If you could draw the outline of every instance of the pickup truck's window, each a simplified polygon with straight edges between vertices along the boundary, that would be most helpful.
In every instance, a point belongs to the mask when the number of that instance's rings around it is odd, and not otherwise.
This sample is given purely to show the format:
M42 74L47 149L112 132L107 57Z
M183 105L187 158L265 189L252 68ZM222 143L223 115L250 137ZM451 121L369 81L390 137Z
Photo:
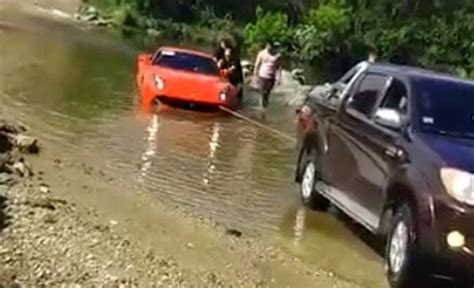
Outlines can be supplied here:
M381 91L384 87L387 79L385 76L376 74L368 74L364 76L357 90L354 94L349 100L346 107L350 110L354 110L368 117L371 115L374 109Z
M381 105L380 108L386 108L395 110L399 112L403 115L406 115L408 111L408 102L407 89L403 82L397 79L393 79L393 80Z
M414 86L420 118L419 120L422 131L458 137L474 138L474 84L445 79L418 78L414 82Z
M341 77L337 82L340 85L344 87L345 86L349 84L360 71L366 67L366 66L363 62L358 64L352 68Z
M338 82L338 83L345 84L347 85L353 78L356 74L361 68L359 66L355 66L343 75Z
M162 51L155 59L153 64L156 65L173 69L199 73L210 75L219 75L219 71L217 65L212 58L205 57L188 53L179 52L171 51Z

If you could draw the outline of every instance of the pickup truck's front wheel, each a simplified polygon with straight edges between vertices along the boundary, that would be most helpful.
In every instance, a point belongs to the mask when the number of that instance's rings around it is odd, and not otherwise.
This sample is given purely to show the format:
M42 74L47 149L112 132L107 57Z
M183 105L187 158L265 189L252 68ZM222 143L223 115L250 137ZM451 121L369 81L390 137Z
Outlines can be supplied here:
M303 162L303 170L302 177L300 185L300 193L303 204L308 207L322 210L326 209L329 205L329 201L320 194L318 192L315 186L319 178L317 166L314 159L316 157L304 157Z
M428 277L423 264L419 255L416 243L416 231L415 224L412 212L410 208L407 204L402 204L397 210L391 226L386 245L385 260L386 273L390 286L394 288L417 287L426 281Z

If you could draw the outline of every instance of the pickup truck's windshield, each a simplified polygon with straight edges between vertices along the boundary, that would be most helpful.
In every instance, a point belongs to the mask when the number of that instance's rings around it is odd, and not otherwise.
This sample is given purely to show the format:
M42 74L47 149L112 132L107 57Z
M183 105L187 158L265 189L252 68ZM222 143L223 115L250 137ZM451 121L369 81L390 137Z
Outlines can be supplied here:
M203 74L217 76L219 75L219 71L217 66L213 59L201 56L188 53L179 52L171 51L162 51L156 58L153 64L164 67L178 70L182 70L190 72L202 73Z
M438 79L419 78L414 81L415 93L419 110L420 124L423 131L433 133L437 133L450 136L459 137L474 138L474 85L466 82L457 82L452 80Z

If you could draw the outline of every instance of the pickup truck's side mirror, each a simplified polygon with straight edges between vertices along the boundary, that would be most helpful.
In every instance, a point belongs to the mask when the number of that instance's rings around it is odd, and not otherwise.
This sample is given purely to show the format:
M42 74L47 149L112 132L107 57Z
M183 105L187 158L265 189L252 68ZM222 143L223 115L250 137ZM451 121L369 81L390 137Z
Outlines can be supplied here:
M387 128L394 130L399 130L402 128L403 124L403 118L400 112L396 110L387 108L382 108L378 109L375 115L374 121L378 124Z

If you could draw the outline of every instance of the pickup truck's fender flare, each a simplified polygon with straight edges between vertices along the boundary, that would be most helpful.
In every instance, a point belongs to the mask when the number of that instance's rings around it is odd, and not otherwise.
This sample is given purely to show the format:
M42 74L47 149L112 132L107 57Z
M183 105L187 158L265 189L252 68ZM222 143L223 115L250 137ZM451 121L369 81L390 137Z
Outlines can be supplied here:
M433 241L429 235L433 235L434 228L434 209L433 198L427 193L423 193L423 191L428 191L429 188L426 182L419 180L424 178L419 171L414 169L408 164L404 164L394 171L389 177L384 193L384 206L378 232L381 235L387 235L395 210L401 201L407 201L411 208L416 218L416 228L418 232L418 241L421 241L424 245L432 245Z

